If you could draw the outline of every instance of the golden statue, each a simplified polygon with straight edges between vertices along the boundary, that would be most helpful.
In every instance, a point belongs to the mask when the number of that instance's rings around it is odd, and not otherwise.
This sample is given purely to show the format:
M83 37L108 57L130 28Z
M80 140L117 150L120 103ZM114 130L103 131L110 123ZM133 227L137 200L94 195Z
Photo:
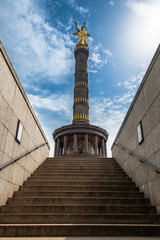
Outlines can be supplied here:
M78 30L77 23L76 21L75 23L75 27L76 25L77 32L76 32L72 34L79 37L79 41L77 45L75 46L79 47L83 47L83 46L87 47L88 45L86 41L86 37L88 37L91 35L89 34L85 31L86 27L86 23L84 21L84 26L81 27L81 31L79 28Z

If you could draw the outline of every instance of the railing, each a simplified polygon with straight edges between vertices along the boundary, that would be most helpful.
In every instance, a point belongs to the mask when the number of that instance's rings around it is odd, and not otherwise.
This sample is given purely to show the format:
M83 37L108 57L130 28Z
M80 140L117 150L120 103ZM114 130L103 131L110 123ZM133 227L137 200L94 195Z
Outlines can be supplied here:
M24 157L32 152L45 145L49 143L47 142L44 143L39 145L35 147L30 150L19 156L14 159L13 159L6 163L0 166L0 171L12 164L16 162L20 159Z
M123 146L120 144L116 142L113 143L113 144L118 146L123 150L125 151L130 155L136 158L141 162L149 166L153 169L159 174L160 174L160 169L149 163L145 160L135 154L127 149Z

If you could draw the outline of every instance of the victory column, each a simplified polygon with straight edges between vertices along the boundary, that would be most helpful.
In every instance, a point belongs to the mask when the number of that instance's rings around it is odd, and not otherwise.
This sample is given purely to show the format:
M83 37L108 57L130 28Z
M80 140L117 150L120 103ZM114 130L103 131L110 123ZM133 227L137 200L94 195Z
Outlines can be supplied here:
M87 63L89 52L88 45L85 38L91 36L86 31L86 22L83 27L82 25L80 30L77 26L77 21L75 24L77 32L73 33L74 36L78 36L79 40L74 51L75 61L76 59L75 66L75 75L74 90L73 113L73 117L72 124L64 126L55 130L53 134L53 137L55 141L55 147L54 156L58 157L65 156L79 156L84 157L88 156L103 157L107 157L106 144L108 137L107 131L97 126L91 125L89 123L89 107L88 72Z

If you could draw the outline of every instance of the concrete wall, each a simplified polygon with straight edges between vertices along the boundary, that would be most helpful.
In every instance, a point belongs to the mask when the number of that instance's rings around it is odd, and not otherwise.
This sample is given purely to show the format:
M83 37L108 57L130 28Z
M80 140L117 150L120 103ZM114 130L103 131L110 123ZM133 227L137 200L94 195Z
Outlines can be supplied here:
M1 166L36 146L48 141L47 140L44 133L30 104L17 76L9 59L1 42L0 43L0 166ZM49 145L47 144L42 147L29 154L21 159L15 163L0 171L0 205L5 204L8 197L11 197L13 194L34 171L45 159L49 154ZM22 139L20 144L15 139L17 128L18 119L22 122L23 126Z
M124 120L116 137L115 141L123 146L140 157L157 167L160 168L160 44L152 60L148 69L140 86L132 103ZM140 189L140 190L144 192L146 197L150 199L152 205L158 206L156 207L160 214L160 175L156 171L142 163L135 158L124 151L114 144L112 147L112 154L121 166L129 175ZM144 140L141 144L138 143L137 126L140 121L142 121Z

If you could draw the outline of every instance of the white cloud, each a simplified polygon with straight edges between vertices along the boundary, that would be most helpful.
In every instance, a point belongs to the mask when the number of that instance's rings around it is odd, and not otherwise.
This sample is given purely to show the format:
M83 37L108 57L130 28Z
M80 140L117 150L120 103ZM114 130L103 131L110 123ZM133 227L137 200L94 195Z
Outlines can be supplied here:
M133 96L134 96L133 92L127 92L125 93L121 96L116 96L114 100L115 103L119 103L124 105L130 103L131 103L132 99L133 101Z
M156 1L154 0L150 1L152 0L143 1L145 0L140 1L134 0L131 0L127 1L127 6L133 10L136 14L142 17L143 17L147 18L147 21L149 16L151 18L150 20L154 19L153 18L157 18L159 15L159 9L158 7L160 6L160 2L157 0Z
M136 75L131 75L128 80L121 82L120 82L116 85L120 86L123 86L128 90L131 92L133 92L133 94L135 94L135 90L137 89L141 82L143 78L146 71L146 66L144 65L142 65L139 71Z
M99 53L94 53L96 52L92 53L90 57L90 61L91 61L96 64L98 64L102 62L101 57Z
M125 55L127 55L133 59L134 59L134 64L138 62L139 63L146 61L148 64L160 41L160 29L159 25L160 21L160 0L140 0L142 1L134 0L127 0L126 5L130 11L130 14L127 15L127 19L125 19L124 24L122 28L121 35L119 41L122 45L120 47L122 51L125 51Z
M89 12L90 12L88 8L84 8L84 7L78 5L75 1L76 0L68 0L68 2L67 0L68 4L72 5L70 6L72 7L82 15L84 16L85 14L89 14Z
M105 50L104 51L104 52L107 56L112 57L113 57L113 56L112 52L108 49L107 49Z
M98 70L96 69L100 69L106 64L107 64L108 57L110 57L112 53L108 50L103 50L101 44L95 45L93 38L90 42L90 37L89 39L90 50L89 65L89 71L94 73L94 72ZM104 54L101 54L101 52L102 50ZM91 70L94 69L94 71Z
M66 27L66 31L69 31L73 25L73 19L74 18L70 17L68 22L68 26Z
M26 92L30 92L31 91L35 93L36 94L40 94L46 96L44 95L49 95L50 93L50 91L45 89L43 89L33 85L29 85L25 83L24 85L23 83L23 87L24 87Z
M88 14L89 13L89 9L88 8L84 8L81 6L75 5L75 8L80 14L85 15L83 14Z
M100 54L99 47L97 44L96 46L93 39L92 38L91 42L89 37L88 39L90 43L89 45L90 47L90 51L89 64L89 71L91 71L90 69L92 69L96 70L97 67L98 69L102 67L103 63L103 61Z
M109 5L113 6L114 5L114 1L110 1L109 4Z
M89 72L93 73L97 73L99 71L95 70L89 69Z
M9 50L8 52L15 57L13 62L20 77L22 79L34 76L35 73L43 75L51 81L58 83L59 81L59 75L63 80L62 76L69 75L73 65L73 61L74 61L72 52L70 48L74 46L74 45L69 34L63 33L57 29L47 23L43 17L34 6L32 0L19 0L15 1L7 0L1 4L1 14L0 16L2 41L8 46Z
M44 109L49 110L56 113L61 113L67 117L70 118L72 117L72 99L71 95L67 94L53 94L47 97L45 97L38 95L29 94L27 95L33 107L40 109Z

